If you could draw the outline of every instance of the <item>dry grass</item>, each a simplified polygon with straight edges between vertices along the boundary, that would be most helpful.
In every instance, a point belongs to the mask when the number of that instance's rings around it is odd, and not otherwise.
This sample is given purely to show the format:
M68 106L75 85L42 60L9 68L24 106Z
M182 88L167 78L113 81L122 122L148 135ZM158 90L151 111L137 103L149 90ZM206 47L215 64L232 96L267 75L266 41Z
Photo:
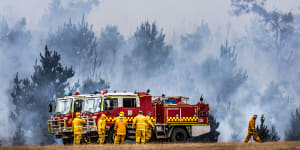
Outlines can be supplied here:
M72 146L74 145L68 146L59 145L39 146L28 146L0 147L0 150L13 150L11 149L22 150L30 149L37 150L76 150L74 149L81 150L90 150L94 149L103 150L158 150L156 149L165 150L169 149L174 150L202 150L200 149L207 150L300 150L300 141L296 142L278 142L256 143L246 143L248 144L240 143L193 143L171 144L153 144L137 145L133 144L115 145L108 144L102 145L80 145Z

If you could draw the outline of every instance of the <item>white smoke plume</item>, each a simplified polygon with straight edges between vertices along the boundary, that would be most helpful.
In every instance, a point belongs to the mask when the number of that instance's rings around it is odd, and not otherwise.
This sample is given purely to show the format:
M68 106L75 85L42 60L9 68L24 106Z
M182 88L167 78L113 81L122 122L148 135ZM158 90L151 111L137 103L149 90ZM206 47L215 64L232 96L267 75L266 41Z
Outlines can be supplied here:
M278 62L278 56L275 51L270 50L270 46L275 43L266 25L260 20L260 16L254 13L249 13L236 17L232 12L231 0L223 1L215 0L203 1L193 0L189 1L157 0L150 1L142 0L78 0L74 1L68 0L49 0L45 1L33 0L13 2L9 0L2 0L0 4L0 25L0 65L1 73L0 100L2 109L0 111L0 140L9 143L16 128L10 125L10 112L14 111L14 107L10 101L9 91L11 87L11 82L17 71L23 77L28 76L33 70L33 66L47 40L48 33L55 31L71 18L73 23L79 22L84 14L88 23L92 25L96 33L97 40L101 40L102 36L111 34L101 34L102 31L111 31L115 33L116 26L121 35L117 36L121 42L117 49L117 54L114 59L112 53L105 52L106 46L98 45L98 54L109 55L113 63L107 57L96 70L99 75L110 83L111 90L124 91L144 91L149 88L153 95L180 95L189 96L192 104L196 103L202 93L220 124L219 130L221 133L219 141L242 141L246 134L248 121L253 114L265 115L268 124L274 124L282 139L284 139L284 130L288 123L290 112L299 106L300 77L299 66L300 61L296 59L299 55L299 47L300 18L299 1L295 0L280 1L276 0L268 0L265 7L266 11L278 10L285 13L291 11L294 16L295 31L287 42L289 52L293 50L294 62L283 65ZM146 61L139 61L133 52L136 41L132 38L136 30L144 21L155 22L159 32L162 27L162 32L166 34L165 41L170 48L169 58L166 64L170 66L157 70L158 64L150 70L151 76L136 72L128 72L143 65L147 65ZM74 76L73 81L84 80L86 76ZM24 134L34 140L30 128ZM125 66L128 60L132 61L131 66ZM150 54L148 58L154 58L157 54ZM62 55L62 59L68 60L67 56ZM27 144L34 144L38 143L28 141ZM1 33L3 31L8 31L8 33ZM228 51L224 54L224 48Z

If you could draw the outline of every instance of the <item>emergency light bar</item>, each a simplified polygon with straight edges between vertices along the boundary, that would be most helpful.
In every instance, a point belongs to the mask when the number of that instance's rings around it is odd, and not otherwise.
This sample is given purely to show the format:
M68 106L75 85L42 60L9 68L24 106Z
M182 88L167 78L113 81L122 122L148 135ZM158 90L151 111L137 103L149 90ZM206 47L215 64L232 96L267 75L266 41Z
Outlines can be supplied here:
M106 94L107 92L107 90L100 90L100 94Z
M78 92L74 92L71 94L76 95L80 95L80 93Z

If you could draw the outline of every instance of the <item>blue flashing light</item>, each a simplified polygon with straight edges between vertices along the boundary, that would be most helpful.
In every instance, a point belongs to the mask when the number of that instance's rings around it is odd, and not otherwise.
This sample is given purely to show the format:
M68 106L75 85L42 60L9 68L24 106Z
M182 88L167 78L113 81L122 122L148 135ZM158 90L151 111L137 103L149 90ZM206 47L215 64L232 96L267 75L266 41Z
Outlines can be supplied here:
M70 92L65 95L67 96L72 96L72 93Z
M165 99L164 98L163 103L170 104L176 104L176 99Z
M99 94L99 90L98 92L97 90L92 93L94 94Z

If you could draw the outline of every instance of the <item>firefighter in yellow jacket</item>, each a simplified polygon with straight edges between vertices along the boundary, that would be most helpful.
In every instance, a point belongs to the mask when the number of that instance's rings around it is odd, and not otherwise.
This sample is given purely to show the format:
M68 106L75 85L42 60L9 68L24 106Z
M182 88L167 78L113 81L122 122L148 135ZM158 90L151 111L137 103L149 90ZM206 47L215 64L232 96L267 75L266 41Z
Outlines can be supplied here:
M150 115L151 117L151 112L147 112L146 119L146 121L147 119L149 123L146 124L145 135L146 142L147 142L151 139L152 131L153 126L154 127L151 120Z
M136 128L136 144L142 143L143 145L145 142L145 135L146 127L148 124L152 127L154 127L154 125L146 119L146 117L141 113L144 113L140 110L138 115L134 118L132 126L134 128Z
M80 113L77 112L76 114L76 118L74 118L73 122L72 120L72 125L74 133L74 139L73 144L80 144L80 143L82 137L83 129L83 125L86 121L85 120L80 118Z
M252 135L253 137L253 139L258 142L262 142L257 133L256 132L255 127L255 123L257 116L258 115L254 115L250 120L249 122L248 129L248 133L246 137L244 142L247 143L250 139Z
M114 144L123 144L125 140L126 132L127 122L124 116L124 112L120 112L119 116L117 120L115 122L114 131L115 129L116 133L114 140Z
M106 115L104 114L103 113L99 119L98 119L97 123L98 135L99 137L97 142L100 144L103 144L105 142L106 128Z

